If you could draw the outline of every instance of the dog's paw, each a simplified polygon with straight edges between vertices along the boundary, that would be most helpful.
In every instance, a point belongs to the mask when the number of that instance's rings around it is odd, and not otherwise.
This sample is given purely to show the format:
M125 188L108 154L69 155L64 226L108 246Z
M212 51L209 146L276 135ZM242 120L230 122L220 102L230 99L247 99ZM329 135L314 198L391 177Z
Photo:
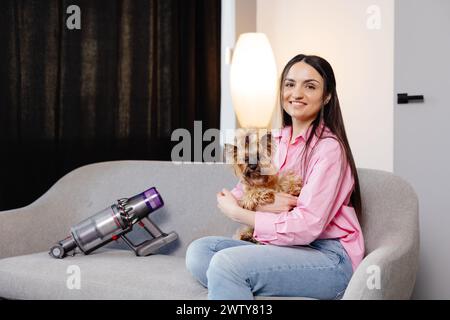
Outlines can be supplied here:
M259 203L262 204L270 204L274 202L275 200L275 192L271 191L273 190L268 190L266 191L261 193L259 199Z
M238 230L238 239L244 241L246 241L254 243L258 243L258 241L257 240L253 238L253 232L254 232L253 228L247 227Z

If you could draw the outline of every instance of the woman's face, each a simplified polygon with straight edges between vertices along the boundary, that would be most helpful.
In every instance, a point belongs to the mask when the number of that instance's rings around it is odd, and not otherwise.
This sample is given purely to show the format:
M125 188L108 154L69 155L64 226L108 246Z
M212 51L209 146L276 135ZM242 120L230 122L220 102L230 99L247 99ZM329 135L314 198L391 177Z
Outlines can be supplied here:
M283 84L283 108L292 118L293 122L312 122L320 111L323 104L324 85L324 81L322 77L313 67L302 61L293 65L288 72Z

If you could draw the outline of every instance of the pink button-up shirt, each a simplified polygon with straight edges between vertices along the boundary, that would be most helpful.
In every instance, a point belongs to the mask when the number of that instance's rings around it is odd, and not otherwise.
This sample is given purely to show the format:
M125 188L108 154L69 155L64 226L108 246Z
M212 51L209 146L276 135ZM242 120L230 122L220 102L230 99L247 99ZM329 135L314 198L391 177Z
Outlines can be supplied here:
M354 271L364 257L364 242L362 232L354 208L349 204L354 185L354 181L349 164L342 159L343 152L338 141L332 138L319 139L314 135L309 148L317 144L310 157L303 180L303 187L297 202L297 206L288 212L277 213L256 211L255 217L254 238L263 243L283 246L294 245L307 245L317 239L325 239L338 238L351 259ZM301 177L303 172L303 163L301 156L306 140L311 132L311 128L304 134L297 136L291 144L292 127L288 126L273 133L276 149L273 160L279 172L288 171L293 171ZM242 196L242 187L239 183L232 191L233 195L238 199ZM325 127L324 136L334 136L329 129Z

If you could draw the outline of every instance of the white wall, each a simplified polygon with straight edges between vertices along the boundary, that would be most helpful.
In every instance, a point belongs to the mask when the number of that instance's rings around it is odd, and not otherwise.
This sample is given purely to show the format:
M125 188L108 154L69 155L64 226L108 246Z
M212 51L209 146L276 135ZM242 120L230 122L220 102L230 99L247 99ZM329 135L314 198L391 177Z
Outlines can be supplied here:
M290 58L299 53L320 55L329 61L333 67L336 75L338 93L348 136L357 166L362 167L393 171L393 110L394 104L393 71L394 15L394 2L390 0L316 0L312 1L300 0L257 0L257 31L265 33L271 42L277 62L279 73ZM376 11L366 12L373 4L380 14L378 20Z
M224 131L228 129L236 129L239 125L233 107L230 92L230 64L232 55L232 51L238 39L240 34L248 32L256 32L256 28L257 0L222 0L222 28L221 35L222 39L221 44L221 119L220 129ZM224 133L221 137L221 147L226 142L232 143L233 135L226 137Z
M224 131L228 129L236 129L236 118L231 101L229 80L230 76L230 66L229 61L231 52L230 49L234 47L236 40L237 42L235 31L236 28L235 23L236 17L235 12L236 14L235 0L222 0L221 44L221 106L220 125L220 129ZM221 134L221 147L226 142L232 142L230 141L224 141L225 137Z

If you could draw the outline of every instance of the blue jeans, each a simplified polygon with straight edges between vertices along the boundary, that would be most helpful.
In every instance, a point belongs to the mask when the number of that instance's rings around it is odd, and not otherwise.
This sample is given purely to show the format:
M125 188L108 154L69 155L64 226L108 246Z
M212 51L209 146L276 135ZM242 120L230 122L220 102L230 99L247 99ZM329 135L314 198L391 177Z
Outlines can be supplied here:
M317 240L306 246L288 246L258 245L248 242L225 237L209 236L195 240L189 245L186 255L186 267L203 286L208 288L208 298L216 300L252 300L254 295L269 296L289 296L306 297L318 299L337 299L341 298L353 273L351 261L338 239L325 239Z

